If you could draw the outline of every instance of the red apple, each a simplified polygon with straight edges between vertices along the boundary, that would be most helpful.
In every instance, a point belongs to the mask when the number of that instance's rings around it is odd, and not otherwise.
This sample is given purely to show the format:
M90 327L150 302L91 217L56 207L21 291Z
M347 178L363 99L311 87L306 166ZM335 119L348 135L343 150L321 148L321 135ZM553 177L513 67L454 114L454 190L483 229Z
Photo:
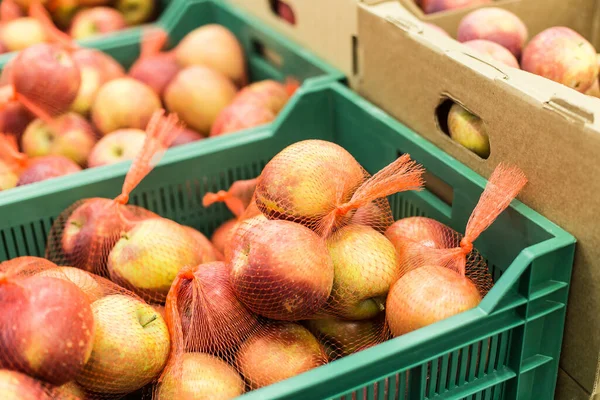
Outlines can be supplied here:
M112 164L127 160L133 160L142 148L146 137L146 132L138 129L120 129L109 134L100 139L91 152L88 159L88 167L95 167Z
M35 275L30 277L10 280L0 284L0 331L6 333L0 337L0 365L17 370L59 386L73 379L81 372L91 353L95 329L94 320L88 297L73 283L63 279Z
M111 81L103 85L98 92L94 101L91 112L93 122L102 134L107 134L116 130L126 128L145 129L154 112L161 109L162 105L158 95L148 86L132 78L119 78Z
M74 39L79 40L87 38L95 35L118 31L125 28L127 24L122 14L118 11L109 7L95 7L88 9L83 9L75 14L70 29L70 34Z
M478 39L492 41L508 49L516 58L520 57L525 43L528 37L528 32L527 28L521 19L512 12L500 8L492 7L488 7L473 11L467 15L462 19L458 28L457 39L461 42L476 40Z
M23 11L19 5L13 0L4 0L0 5L0 20L3 22L7 22L19 18L26 16Z
M270 110L273 114L277 115L286 104L291 96L285 84L272 80L263 80L251 84L245 87L239 92L234 101L234 103L241 102L252 102L265 107Z
M232 82L219 72L203 66L191 66L180 71L165 90L164 99L169 111L177 113L188 126L201 133L208 134L212 125L221 111L231 103L236 93L236 89Z
M44 269L36 274L39 276L44 276L67 280L76 285L79 289L83 291L89 300L90 304L104 296L104 290L100 283L96 280L95 276L78 268L63 266L46 269Z
M273 319L293 321L310 317L324 305L330 295L333 283L334 273L332 261L324 241L315 233L302 225L287 221L275 220L265 220L254 223L242 223L238 229L231 257L231 277L232 285L239 299L251 310L260 315Z
M40 257L28 256L21 256L0 263L0 272L3 272L19 270L30 272L43 271L48 269L57 268L56 264L46 259Z
M191 274L187 271L176 278L167 300L167 309L177 308L179 314L186 351L197 351L205 353L220 354L228 352L248 338L258 325L257 317L248 310L237 298L230 282L230 267L225 262L211 262L194 267Z
M190 129L184 128L173 142L172 142L170 147L175 147L204 139L204 136L197 132Z
M494 42L487 40L475 40L465 41L463 44L475 50L480 53L488 55L494 59L510 67L516 68L520 68L517 60L513 54L509 50L502 46Z
M55 155L51 155L47 156L39 157L31 160L28 167L20 174L17 186L21 186L49 179L77 172L81 170L80 166L70 159L63 156Z
M0 132L8 133L13 135L20 140L21 136L30 122L34 120L36 117L21 104L17 102L13 102L6 105L4 109L0 110Z
M553 27L541 32L532 39L524 50L521 65L523 70L542 76L572 88L584 94L598 78L598 66L596 50L584 37L567 27Z
M47 123L39 119L34 120L27 128L24 133L21 142L24 153L31 157L37 157L49 155L59 155L67 157L82 166L86 165L88 157L96 143L96 135L94 129L88 121L78 114L71 112L57 117L51 124Z
M235 102L225 108L219 113L212 126L210 132L210 137L219 136L263 125L272 122L275 118L275 114L267 108L257 103L245 101Z
M322 347L315 337L305 328L295 323L270 323L243 343L238 353L236 365L252 389L263 387L292 377L327 363L327 357Z
M187 34L180 42L175 49L176 58L180 65L186 67L197 65L209 67L219 72L231 80L239 87L244 86L247 81L245 59L242 46L233 33L223 26L215 24L209 24L198 28Z
M393 285L388 296L386 306L386 316L389 327L395 337L421 328L478 306L481 300L480 294L476 286L467 278L448 268L437 266L422 266L407 273Z
M0 369L0 398L8 400L50 400L54 397L50 397L47 389L45 389L42 383L28 376L12 370L4 369Z
M23 17L4 23L0 32L0 39L8 51L20 51L36 44L48 42L48 38L43 27L39 21L34 18L28 17Z
M211 241L218 252L223 255L225 254L225 248L229 243L234 230L237 224L237 219L230 219L217 228L214 232L211 237Z
M427 14L439 12L449 10L463 8L478 5L490 3L493 1L491 0L422 0L420 5L423 11Z
M281 0L277 1L277 12L280 17L289 23L293 25L295 25L296 21L295 15L293 10L290 5L285 2Z

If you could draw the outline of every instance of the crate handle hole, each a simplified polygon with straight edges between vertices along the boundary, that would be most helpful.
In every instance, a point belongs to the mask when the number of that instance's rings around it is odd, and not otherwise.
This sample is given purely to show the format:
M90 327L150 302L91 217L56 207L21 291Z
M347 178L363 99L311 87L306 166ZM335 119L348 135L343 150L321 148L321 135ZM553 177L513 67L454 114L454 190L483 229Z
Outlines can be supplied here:
M253 52L271 64L280 69L283 65L283 57L276 51L266 46L265 46L263 42L257 39L252 39L251 44Z
M440 130L454 141L466 148L482 159L488 159L491 153L491 146L489 137L487 134L484 121L477 115L472 112L458 102L448 97L443 97L435 112L437 125Z
M296 25L296 20L295 13L293 9L290 4L284 1L280 0L269 0L269 6L272 12L278 17L286 22L291 25Z

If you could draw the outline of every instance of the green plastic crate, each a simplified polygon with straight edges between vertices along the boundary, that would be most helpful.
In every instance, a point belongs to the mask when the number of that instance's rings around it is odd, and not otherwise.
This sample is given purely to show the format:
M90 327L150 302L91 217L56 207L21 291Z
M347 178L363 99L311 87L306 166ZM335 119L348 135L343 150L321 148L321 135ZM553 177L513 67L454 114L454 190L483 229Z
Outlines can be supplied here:
M244 400L285 399L392 399L405 400L428 399L552 399L555 387L575 242L572 236L523 204L516 200L474 244L487 259L496 284L477 308L279 383L244 395ZM484 179L339 83L329 83L302 88L279 120L271 126L231 135L235 143L223 136L196 146L176 148L166 154L159 164L131 195L132 202L179 222L193 226L207 234L231 216L222 204L205 209L200 202L205 192L228 188L235 180L256 177L269 160L286 146L297 141L312 138L334 141L349 150L368 171L375 172L394 160L401 153L408 153L454 190L451 206L427 190L394 195L389 199L396 218L419 215L432 217L462 232L486 183ZM129 162L111 168L91 170L83 179L83 174L35 188L31 187L0 198L0 260L22 255L43 255L46 236L55 217L65 208L80 198L93 196L114 197L119 194Z
M142 25L124 29L119 31L95 36L91 38L78 41L82 46L89 47L98 47L102 41L110 37L117 37L124 34L129 34L129 32L138 30L142 27L152 23L158 21L165 12L170 8L179 8L183 7L187 0L155 0L157 4L157 17L155 17L154 21ZM4 65L9 60L17 54L17 52L8 52L0 55L0 65Z

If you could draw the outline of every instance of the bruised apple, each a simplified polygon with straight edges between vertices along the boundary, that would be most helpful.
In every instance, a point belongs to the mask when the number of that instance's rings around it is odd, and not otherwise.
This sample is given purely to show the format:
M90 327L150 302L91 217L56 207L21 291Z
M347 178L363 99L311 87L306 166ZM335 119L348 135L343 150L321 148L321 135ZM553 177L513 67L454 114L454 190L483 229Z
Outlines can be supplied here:
M270 323L247 340L241 347L237 356L237 367L252 389L263 387L292 377L327 363L327 357L322 347L318 341L306 328L294 323Z
M448 268L437 266L423 266L408 272L393 285L388 296L386 307L386 317L391 332L395 337L421 328L478 306L481 300L480 294L476 286L467 278Z
M90 357L95 331L94 319L88 297L71 281L45 276L35 275L29 277L0 283L0 329L4 334L0 336L0 366L20 371L55 385L60 385L72 380L79 374Z

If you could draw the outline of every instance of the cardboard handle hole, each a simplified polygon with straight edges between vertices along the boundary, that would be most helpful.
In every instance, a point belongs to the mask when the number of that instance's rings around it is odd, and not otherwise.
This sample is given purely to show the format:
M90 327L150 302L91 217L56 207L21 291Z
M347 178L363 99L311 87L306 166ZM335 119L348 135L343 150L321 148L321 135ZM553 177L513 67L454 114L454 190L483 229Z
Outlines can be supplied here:
M491 151L491 146L489 138L486 132L484 121L478 116L468 110L459 103L448 97L444 97L436 109L435 115L438 128L446 135L456 142L469 150L479 157L485 159L489 158Z
M269 7L274 14L280 18L291 25L296 25L296 20L295 13L292 7L287 2L280 0L269 0Z
M261 41L257 39L252 39L251 41L252 51L271 64L278 68L281 68L283 64L283 57L276 51L268 47Z

